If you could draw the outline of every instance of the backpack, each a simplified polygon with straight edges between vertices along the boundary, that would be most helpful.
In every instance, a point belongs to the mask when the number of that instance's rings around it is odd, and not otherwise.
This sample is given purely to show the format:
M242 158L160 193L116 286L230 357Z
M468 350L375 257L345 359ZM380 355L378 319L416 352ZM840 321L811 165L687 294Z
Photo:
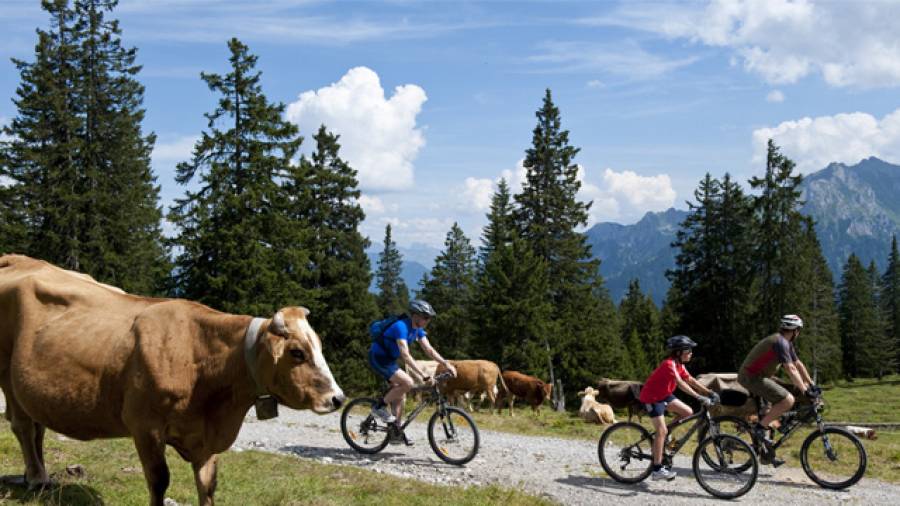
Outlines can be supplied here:
M377 320L371 323L369 328L369 332L374 342L377 342L382 348L386 349L384 341L384 333L395 323L405 317L405 315L392 315L394 316L389 316L383 319Z

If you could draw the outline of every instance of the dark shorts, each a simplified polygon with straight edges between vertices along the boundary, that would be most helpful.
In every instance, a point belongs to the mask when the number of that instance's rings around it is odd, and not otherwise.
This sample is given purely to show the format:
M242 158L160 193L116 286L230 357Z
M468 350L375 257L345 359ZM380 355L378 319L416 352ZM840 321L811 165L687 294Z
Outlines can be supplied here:
M786 398L790 394L787 390L772 379L767 377L749 375L742 371L738 375L738 382L750 392L760 397L773 404L776 404Z
M395 360L384 363L378 360L372 350L370 348L368 359L369 364L381 377L387 381L394 375L399 368Z
M643 405L651 418L656 417L663 416L666 410L667 405L676 399L674 395L670 395L661 401L653 403L647 403Z

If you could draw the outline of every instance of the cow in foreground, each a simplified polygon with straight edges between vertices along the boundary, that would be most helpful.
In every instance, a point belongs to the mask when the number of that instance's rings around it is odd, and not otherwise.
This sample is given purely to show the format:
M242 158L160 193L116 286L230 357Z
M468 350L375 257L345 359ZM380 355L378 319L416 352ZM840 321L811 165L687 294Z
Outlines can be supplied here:
M500 395L497 402L497 406L498 414L502 409L502 404L505 399L508 405L509 415L513 414L512 408L516 397L524 400L531 406L534 413L539 412L540 407L545 401L549 401L552 393L552 384L544 382L538 378L515 371L503 371L502 378L507 387L508 395Z
M170 476L165 457L166 444L174 448L193 467L200 505L212 505L216 484L217 454L227 450L235 440L247 411L261 395L269 395L290 408L327 413L339 408L345 398L323 357L321 342L307 320L308 309L287 306L268 319L222 313L188 300L156 299L128 295L80 275L28 257L11 255L0 257L0 384L7 398L7 417L20 444L25 464L25 479L32 488L50 483L43 456L43 438L46 427L78 440L131 436L142 465L152 505L162 505Z
M587 386L586 389L578 393L577 396L582 398L582 402L578 412L580 417L587 422L601 424L611 424L616 422L615 416L610 405L601 403L596 400L597 390Z
M634 381L614 380L603 378L597 383L597 399L608 404L614 409L627 409L628 415L628 420L631 421L634 415L638 415L639 421L645 413L644 407L638 398L642 387L642 383Z
M498 387L501 396L506 392L506 387L501 376L499 367L493 362L485 360L451 360L450 363L457 369L457 376L449 379L441 385L441 391L450 399L461 397L466 398L469 403L468 410L472 411L471 398L484 393L490 402L491 407L495 405L497 397ZM444 366L438 366L435 374L440 374L445 371ZM468 393L472 396L464 397Z

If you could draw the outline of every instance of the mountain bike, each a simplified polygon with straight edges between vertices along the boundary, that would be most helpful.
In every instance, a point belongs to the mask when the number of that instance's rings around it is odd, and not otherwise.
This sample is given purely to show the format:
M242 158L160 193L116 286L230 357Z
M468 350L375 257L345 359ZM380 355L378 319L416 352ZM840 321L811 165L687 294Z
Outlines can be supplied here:
M739 497L750 491L755 484L758 474L758 464L756 455L748 443L733 435L719 433L718 427L711 417L706 407L701 407L700 411L692 415L666 424L670 435L675 429L691 422L695 422L684 435L665 443L661 464L671 469L675 456L697 431L699 444L693 454L692 467L695 478L704 490L716 497L729 499ZM633 484L643 481L650 475L652 467L652 443L655 435L639 424L632 422L619 422L606 429L599 439L598 450L600 463L607 474L619 483Z
M858 482L864 474L867 467L867 451L858 437L844 428L826 425L823 418L824 402L820 394L808 405L796 407L782 415L778 429L781 435L769 448L754 434L750 424L744 419L733 416L724 416L714 417L713 421L719 426L720 433L727 433L750 440L751 444L764 463L773 459L776 451L802 425L814 423L816 428L804 440L800 449L800 459L803 470L810 479L821 487L835 490L847 488ZM766 403L759 396L751 396L756 402L759 420L763 417L766 411Z
M380 452L392 441L410 444L405 432L406 427L429 405L435 405L435 411L428 421L427 430L429 444L438 457L449 464L464 465L475 457L479 449L480 437L476 424L470 415L462 409L449 404L446 397L440 392L438 385L448 380L453 374L446 372L434 376L435 384L415 386L410 393L422 392L426 394L416 407L412 410L402 424L384 422L372 414L372 409L377 403L379 399L366 397L354 399L344 409L341 416L341 431L346 442L356 451L366 454L374 454ZM390 388L388 384L381 394L381 399Z

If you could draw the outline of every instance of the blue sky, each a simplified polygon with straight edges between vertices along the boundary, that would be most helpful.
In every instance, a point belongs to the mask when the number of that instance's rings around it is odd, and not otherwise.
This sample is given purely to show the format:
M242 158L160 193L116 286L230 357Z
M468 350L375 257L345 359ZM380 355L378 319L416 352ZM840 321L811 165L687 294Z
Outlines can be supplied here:
M227 73L227 39L237 35L259 58L263 89L270 99L288 104L287 118L297 123L308 140L320 122L342 136L343 154L359 172L367 218L362 231L380 244L386 222L394 225L396 241L406 248L421 244L439 248L452 223L457 220L476 245L496 180L505 175L516 189L544 90L550 87L582 166L583 200L594 200L590 221L635 222L646 212L683 207L707 170L718 177L727 171L741 181L764 170L764 144L772 136L807 174L835 161L853 163L872 155L900 163L900 33L896 29L900 4L887 2L820 2L779 0L679 2L384 2L123 0L113 15L121 20L124 44L137 47L147 112L144 129L158 134L153 165L166 207L185 190L174 183L174 164L189 157L192 144L206 126L203 114L214 108L215 98L199 78L200 71ZM3 0L0 11L0 123L16 116L13 99L19 76L8 58L33 59L34 28L49 26L37 0Z

